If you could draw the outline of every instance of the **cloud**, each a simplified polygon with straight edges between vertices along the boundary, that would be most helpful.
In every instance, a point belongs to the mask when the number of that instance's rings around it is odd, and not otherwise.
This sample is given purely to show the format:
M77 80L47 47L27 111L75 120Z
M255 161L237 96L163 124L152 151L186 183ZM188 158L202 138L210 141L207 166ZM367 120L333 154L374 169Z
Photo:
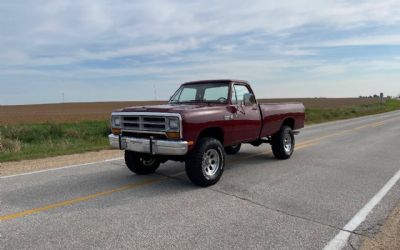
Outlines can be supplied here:
M396 0L378 1L340 1L326 0L268 1L256 0L251 3L235 0L207 1L173 1L151 0L147 1L97 0L67 1L59 0L49 1L39 0L22 2L14 1L3 2L0 6L0 84L8 85L40 82L44 84L78 82L84 85L95 81L115 84L131 82L135 84L157 82L168 84L187 80L218 77L247 79L260 86L264 84L293 83L291 79L311 81L316 78L321 82L326 78L338 78L351 73L353 79L370 74L368 70L380 75L393 74L399 67L394 57L400 53L400 37L398 33L400 22L400 2ZM377 49L366 49L361 52L346 48L373 46ZM330 88L321 88L321 96L324 91L331 93Z
M378 34L374 36L351 37L343 39L335 40L328 41L316 44L312 45L314 46L319 47L330 47L353 46L372 46L387 45L391 45L400 46L400 35L382 35ZM309 46L311 45L306 45Z

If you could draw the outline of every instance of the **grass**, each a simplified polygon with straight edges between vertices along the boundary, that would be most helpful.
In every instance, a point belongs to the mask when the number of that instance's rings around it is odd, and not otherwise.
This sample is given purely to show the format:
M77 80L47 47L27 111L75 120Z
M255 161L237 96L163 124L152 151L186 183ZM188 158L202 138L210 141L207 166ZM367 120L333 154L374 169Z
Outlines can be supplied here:
M0 126L0 162L39 158L51 156L62 155L104 149L109 147L107 136L110 132L108 121L86 121L82 122L57 124L53 123L32 124L10 125L4 125Z
M392 99L393 100L388 100L384 103L366 104L360 105L356 105L347 107L324 109L306 109L306 124L313 124L331 121L353 118L363 116L382 113L396 110L400 109L400 101Z
M107 136L110 132L109 121L83 121L72 123L54 123L50 122L37 124L0 125L0 162L39 158L51 156L63 155L105 149L109 148ZM382 104L370 104L356 105L338 108L318 109L316 108L306 109L306 124L313 124L374 114L386 112L400 109L400 101L396 100L389 100Z

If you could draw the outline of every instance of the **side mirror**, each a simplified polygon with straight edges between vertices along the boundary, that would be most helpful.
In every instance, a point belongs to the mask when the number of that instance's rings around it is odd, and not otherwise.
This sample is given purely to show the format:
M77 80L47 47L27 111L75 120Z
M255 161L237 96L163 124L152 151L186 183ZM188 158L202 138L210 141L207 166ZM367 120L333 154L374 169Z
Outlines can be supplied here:
M251 106L255 104L256 102L254 95L250 93L246 93L248 94L244 94L243 102L245 106Z

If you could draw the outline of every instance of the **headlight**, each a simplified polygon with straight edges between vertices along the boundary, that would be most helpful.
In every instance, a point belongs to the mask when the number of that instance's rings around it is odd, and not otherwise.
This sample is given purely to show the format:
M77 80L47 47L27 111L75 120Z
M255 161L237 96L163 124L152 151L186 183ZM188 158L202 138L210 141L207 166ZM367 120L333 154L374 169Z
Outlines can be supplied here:
M115 127L120 127L121 125L121 117L115 116L113 116L112 119L112 126Z
M170 130L179 130L180 126L180 122L178 118L171 118L169 119L169 123L168 125Z

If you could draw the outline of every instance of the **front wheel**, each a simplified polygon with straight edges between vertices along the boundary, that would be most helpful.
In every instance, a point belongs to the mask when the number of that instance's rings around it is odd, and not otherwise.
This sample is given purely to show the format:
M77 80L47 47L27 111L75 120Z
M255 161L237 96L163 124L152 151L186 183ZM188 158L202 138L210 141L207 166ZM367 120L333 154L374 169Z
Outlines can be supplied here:
M289 159L293 153L295 144L295 140L293 132L291 128L287 126L283 126L279 132L272 136L272 140L271 142L273 154L274 154L275 158L280 159Z
M153 173L157 170L160 165L160 163L159 159L155 156L148 154L143 154L135 152L129 151L125 151L125 162L128 169L135 173L139 175L144 175Z
M225 162L225 152L221 142L216 139L212 138L203 138L198 141L195 149L187 156L185 169L188 177L194 184L203 187L211 186L218 182L222 175L224 170Z

